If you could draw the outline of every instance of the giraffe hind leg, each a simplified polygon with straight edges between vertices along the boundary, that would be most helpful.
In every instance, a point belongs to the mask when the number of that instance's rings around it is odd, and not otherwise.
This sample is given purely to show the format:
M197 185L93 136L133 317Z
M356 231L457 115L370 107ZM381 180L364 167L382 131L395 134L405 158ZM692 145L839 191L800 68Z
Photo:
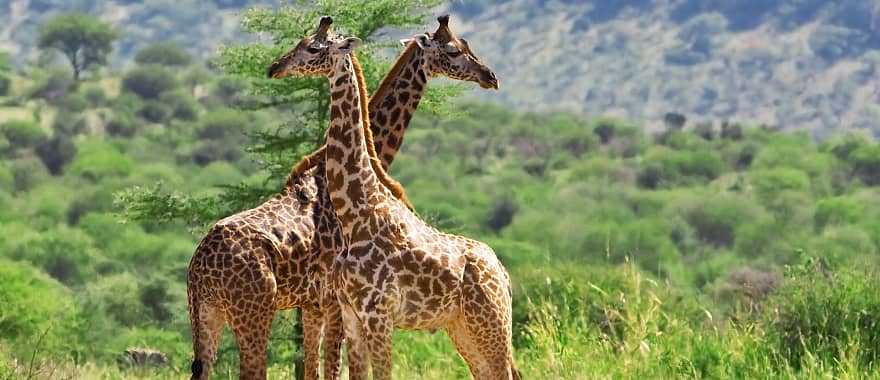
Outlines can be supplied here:
M513 362L511 299L506 278L490 271L482 271L469 264L466 270L465 284L462 290L462 306L461 317L452 323L448 330L458 351L468 362L475 380L504 380L519 379L519 374Z

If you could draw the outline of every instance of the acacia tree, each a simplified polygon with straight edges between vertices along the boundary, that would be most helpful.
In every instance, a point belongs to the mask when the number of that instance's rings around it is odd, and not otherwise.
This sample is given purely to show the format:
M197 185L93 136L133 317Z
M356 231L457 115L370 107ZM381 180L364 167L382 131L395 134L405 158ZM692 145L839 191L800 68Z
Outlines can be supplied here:
M277 112L279 123L268 131L251 134L253 143L245 150L253 155L267 179L260 184L244 183L225 185L221 193L208 196L187 194L167 189L160 183L144 187L135 187L117 194L116 201L126 219L154 222L184 222L199 232L217 220L241 210L253 207L279 191L293 164L305 155L315 150L323 140L324 130L328 124L329 90L326 78L266 79L266 70L272 61L298 43L303 36L312 32L320 15L333 15L335 29L341 33L359 37L367 43L358 52L368 87L374 89L390 67L389 47L399 46L398 41L378 32L390 28L404 28L423 25L430 9L438 4L439 0L322 0L278 9L251 9L244 14L242 24L245 31L270 38L266 41L223 48L215 63L228 74L247 79L253 96L260 101L247 104L247 110L272 108ZM435 113L445 111L446 99L461 93L461 88L454 86L432 86L421 102L423 108ZM291 335L301 348L301 333L298 328ZM287 340L291 334L273 334L273 341L278 335Z
M62 53L72 66L74 80L79 81L82 72L106 64L108 55L112 50L112 44L118 37L118 33L109 25L92 16L79 13L68 13L55 16L39 28L38 47L45 50L56 50Z

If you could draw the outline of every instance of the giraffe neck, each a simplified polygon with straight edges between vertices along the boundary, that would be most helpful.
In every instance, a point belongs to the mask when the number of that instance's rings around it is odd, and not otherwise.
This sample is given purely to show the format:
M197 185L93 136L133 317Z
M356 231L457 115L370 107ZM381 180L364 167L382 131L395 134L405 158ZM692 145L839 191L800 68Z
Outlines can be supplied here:
M381 162L383 169L387 170L401 146L407 128L413 115L418 107L429 78L424 68L424 54L415 42L409 42L405 49L386 76L369 103L370 119L370 125L374 138L375 150Z
M333 73L330 77L330 125L327 131L326 146L326 173L327 187L332 204L345 235L349 236L357 218L366 214L362 212L370 207L372 202L388 196L380 181L381 166L374 166L370 163L376 159L368 144L372 144L370 131L365 125L366 93L359 64L350 54L340 58Z

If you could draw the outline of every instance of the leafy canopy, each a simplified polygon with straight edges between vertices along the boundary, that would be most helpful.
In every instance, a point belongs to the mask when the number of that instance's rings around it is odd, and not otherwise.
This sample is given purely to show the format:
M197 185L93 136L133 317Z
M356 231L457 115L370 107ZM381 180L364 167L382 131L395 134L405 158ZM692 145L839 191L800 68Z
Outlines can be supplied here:
M74 78L78 81L82 72L107 63L107 55L112 51L112 44L118 37L118 33L108 24L102 22L93 16L77 13L69 13L59 15L51 19L39 29L38 45L42 50L54 49L60 51L68 60L73 68Z

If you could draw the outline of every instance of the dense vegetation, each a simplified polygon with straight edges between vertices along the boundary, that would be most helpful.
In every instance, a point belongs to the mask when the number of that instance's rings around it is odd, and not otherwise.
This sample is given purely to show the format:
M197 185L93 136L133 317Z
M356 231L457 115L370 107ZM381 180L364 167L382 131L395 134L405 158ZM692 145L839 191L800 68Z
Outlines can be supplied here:
M679 378L683 377L744 378L856 378L876 376L880 352L880 277L880 144L865 135L841 133L816 142L810 135L734 123L686 123L670 114L665 130L649 133L640 125L609 118L585 118L563 113L529 113L461 99L438 114L420 112L409 129L403 151L390 171L405 185L419 212L441 228L489 242L514 278L515 340L518 364L526 378ZM295 117L310 105L266 107L283 98L285 89L247 78L263 74L247 72L248 59L265 59L290 40L280 39L275 47L248 46L225 51L219 64L236 76L213 71L171 43L147 47L136 54L138 63L117 74L91 75L76 84L67 66L29 66L17 71L0 56L0 76L9 83L0 103L0 378L180 377L187 372L191 353L185 294L185 269L200 232L213 218L256 203L281 181L277 174L304 152L289 148L282 157L266 147L283 140L308 148L308 139L290 130L314 126ZM465 376L467 370L444 334L400 333L395 340L395 372L399 377L452 378ZM290 375L294 354L290 312L279 313L270 348L271 375ZM168 368L131 370L117 361L129 346L152 347L170 356ZM220 353L218 375L236 377L236 348L227 332ZM248 14L254 28L272 28L280 19L270 12ZM372 89L386 66L365 52ZM349 18L350 28L365 27Z

